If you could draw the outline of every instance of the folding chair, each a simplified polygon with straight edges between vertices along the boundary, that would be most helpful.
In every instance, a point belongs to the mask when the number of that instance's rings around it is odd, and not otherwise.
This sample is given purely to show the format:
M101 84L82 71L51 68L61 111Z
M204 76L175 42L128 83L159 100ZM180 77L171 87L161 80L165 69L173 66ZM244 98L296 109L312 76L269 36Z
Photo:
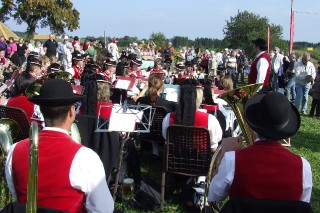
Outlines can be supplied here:
M206 176L208 172L211 158L210 137L208 129L201 127L193 127L187 126L173 125L168 127L163 159L163 169L162 173L161 194L160 207L162 211L164 204L165 184L166 172L188 176L194 177L201 176Z
M24 139L28 138L29 136L30 123L28 118L24 110L17 108L5 106L0 106L0 119L4 118L8 118L14 120L19 124L20 128L20 132L18 136L15 140L14 142L17 142Z

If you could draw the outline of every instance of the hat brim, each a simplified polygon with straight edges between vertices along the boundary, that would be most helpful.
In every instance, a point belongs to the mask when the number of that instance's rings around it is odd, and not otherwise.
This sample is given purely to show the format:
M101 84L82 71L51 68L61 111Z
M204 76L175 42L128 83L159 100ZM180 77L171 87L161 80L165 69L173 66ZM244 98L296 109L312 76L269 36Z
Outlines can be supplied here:
M261 116L258 114L262 113L260 104L259 104L263 98L267 93L258 93L258 94L250 98L247 103L246 102L244 113L245 111L245 117L251 129L256 132L262 137L265 137L269 139L277 139L277 140L289 138L294 135L299 130L301 122L300 115L298 111L295 106L291 103L290 106L290 116L289 120L286 125L282 128L272 128L271 126L267 125L264 126L262 121L260 120Z
M63 106L68 106L73 104L84 99L86 97L83 95L74 94L74 97L67 98L61 99L45 98L41 98L40 95L35 96L28 98L29 101L37 105L42 106L54 107Z

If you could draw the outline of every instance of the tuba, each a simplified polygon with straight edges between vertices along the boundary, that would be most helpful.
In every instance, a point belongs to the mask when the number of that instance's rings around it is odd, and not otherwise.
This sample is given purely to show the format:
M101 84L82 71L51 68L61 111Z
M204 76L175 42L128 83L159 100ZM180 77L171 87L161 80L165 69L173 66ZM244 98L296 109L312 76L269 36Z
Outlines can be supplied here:
M29 156L28 177L27 195L26 210L27 213L36 213L37 211L37 193L38 173L38 136L39 132L38 130L38 126L36 122L32 122L29 134L30 140Z
M7 185L5 177L5 165L7 156L10 149L10 147L13 143L14 140L18 135L20 131L20 127L18 125L16 121L9 119L5 118L0 120L0 188L4 190L0 190L0 195L2 202L2 204L6 205L12 201L12 198L10 193L7 187Z
M229 104L235 115L239 124L243 137L245 141L249 146L253 144L255 139L254 133L249 126L246 121L244 115L244 108L249 98L256 94L262 84L252 84L250 85L244 86L220 95L220 98L224 100ZM207 180L206 195L208 194L210 183L212 179L217 172L220 162L223 156L221 145L213 155L207 176ZM215 212L219 211L221 207L220 207L219 203L209 203L214 213Z

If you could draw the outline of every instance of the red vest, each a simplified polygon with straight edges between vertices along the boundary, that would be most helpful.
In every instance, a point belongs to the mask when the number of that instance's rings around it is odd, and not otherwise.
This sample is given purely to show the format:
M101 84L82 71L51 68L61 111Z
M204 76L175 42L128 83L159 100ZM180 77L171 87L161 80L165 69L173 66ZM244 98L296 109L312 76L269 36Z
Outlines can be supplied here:
M112 107L103 107L106 106L113 106L113 103L109 102L99 102L97 105L96 111L96 115L99 116L99 109L100 111L100 115L101 117L106 119L110 119L111 114L112 110Z
M80 67L76 66L71 67L74 69L74 78L78 80L81 78Z
M209 115L209 114L204 112L196 111L194 121L194 126L197 127L203 127L208 129ZM169 125L171 125L175 124L175 120L176 112L171 112L170 114ZM207 149L206 144L195 144L195 147L199 150L205 150ZM197 142L196 140L195 142Z
M129 76L133 78L138 77L142 77L142 71L140 70L136 71L130 70L128 72ZM132 74L134 73L137 75Z
M302 181L302 171L303 169L302 160L299 156L292 153L281 145L279 142L273 141L269 141L267 142L256 142L251 146L235 152L235 170L234 179L230 189L229 196L231 197L254 198L260 199L283 200L292 200L299 201L302 195L303 188Z
M84 205L84 201L85 197L83 192L72 187L70 182L69 175L72 162L75 155L82 146L76 143L67 135L63 133L55 131L47 131L45 130L40 132L39 137L39 154L38 177L38 191L37 200L39 206L66 211L71 213L86 212ZM25 203L27 199L28 168L29 146L29 139L25 139L17 144L13 152L12 162L13 180L18 202Z
M25 111L26 114L30 122L32 121L30 120L34 112L34 103L30 102L27 97L28 96L22 95L20 95L9 99L7 105L7 106L12 107L19 108Z
M264 87L268 87L269 85L269 78L271 70L271 67L269 55L268 56L267 52L262 53L260 56L255 59L251 66L251 70L249 75L248 78L248 83L251 84L255 84L257 79L257 72L258 74L257 68L257 64L260 59L263 58L267 60L269 65L266 75L263 85Z

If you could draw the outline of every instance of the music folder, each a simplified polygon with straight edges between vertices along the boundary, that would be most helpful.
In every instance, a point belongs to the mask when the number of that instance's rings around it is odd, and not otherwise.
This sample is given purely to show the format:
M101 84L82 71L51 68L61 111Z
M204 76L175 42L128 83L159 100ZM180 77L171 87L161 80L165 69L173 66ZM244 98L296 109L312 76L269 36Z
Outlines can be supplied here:
M117 79L116 83L114 87L118 89L128 90L132 90L132 89L135 84L135 78L128 77L122 76L118 76Z

